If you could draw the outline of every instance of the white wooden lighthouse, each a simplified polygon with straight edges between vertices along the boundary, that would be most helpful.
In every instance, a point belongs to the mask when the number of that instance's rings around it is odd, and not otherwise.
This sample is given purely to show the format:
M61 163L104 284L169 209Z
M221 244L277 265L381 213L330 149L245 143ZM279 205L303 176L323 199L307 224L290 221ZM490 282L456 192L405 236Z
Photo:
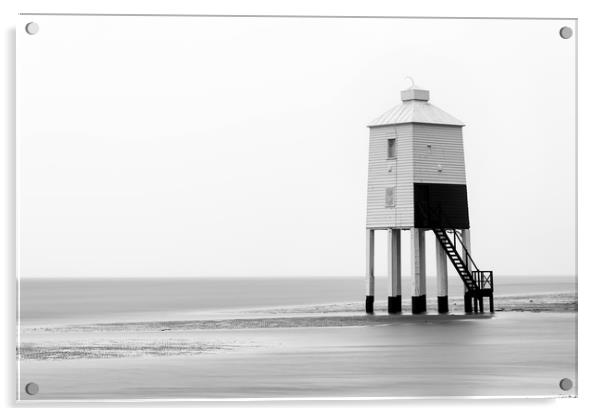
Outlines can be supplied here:
M426 313L425 231L433 231L436 237L437 291L439 313L448 313L447 258L451 263L465 284L465 312L483 310L483 297L489 297L490 311L493 311L493 272L479 270L470 255L470 233L462 130L464 123L431 104L429 91L413 87L401 92L401 103L369 123L369 168L367 202L367 229L366 312L374 313L374 231L385 230L388 234L388 278L389 282L388 313L401 313L401 230L409 230L411 234L411 273L413 281L412 313Z

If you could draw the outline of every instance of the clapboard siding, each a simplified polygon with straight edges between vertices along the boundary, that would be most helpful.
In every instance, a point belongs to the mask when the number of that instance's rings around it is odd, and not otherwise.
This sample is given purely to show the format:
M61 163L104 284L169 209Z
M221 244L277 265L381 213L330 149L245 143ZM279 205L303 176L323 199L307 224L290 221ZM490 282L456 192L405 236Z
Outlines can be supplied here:
M466 184L463 142L462 137L462 126L451 126L427 124L413 124L414 179L415 183L433 183ZM437 171L441 165L442 171ZM430 151L427 145L431 146Z
M413 124L395 126L398 137L397 170L397 204L396 209L397 213L396 224L397 227L411 227L414 225L413 202L413 195L414 191L413 182L413 143Z
M413 194L412 141L412 125L374 127L370 129L368 194L367 211L367 228L374 228L413 226ZM395 207L385 207L385 188L395 186L396 187L396 202ZM387 159L387 139L396 138L397 154L397 159Z

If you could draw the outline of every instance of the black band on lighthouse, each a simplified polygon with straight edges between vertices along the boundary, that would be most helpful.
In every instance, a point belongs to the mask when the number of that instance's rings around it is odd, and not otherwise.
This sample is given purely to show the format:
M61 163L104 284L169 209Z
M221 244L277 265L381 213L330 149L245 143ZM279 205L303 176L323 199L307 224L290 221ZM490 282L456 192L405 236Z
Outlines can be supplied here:
M415 227L422 228L442 227L450 229L467 229L470 227L468 213L467 190L466 185L458 184L418 183L414 183L414 221Z

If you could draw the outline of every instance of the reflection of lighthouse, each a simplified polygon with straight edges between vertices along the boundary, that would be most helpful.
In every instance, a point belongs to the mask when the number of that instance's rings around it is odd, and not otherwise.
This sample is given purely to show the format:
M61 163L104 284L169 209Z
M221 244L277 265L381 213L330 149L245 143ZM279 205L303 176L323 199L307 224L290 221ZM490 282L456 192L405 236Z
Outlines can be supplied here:
M438 312L448 313L447 258L452 264L465 284L465 312L483 310L483 297L489 297L490 308L493 312L493 272L478 269L470 254L470 235L462 131L462 122L429 103L429 91L412 87L401 92L402 102L370 123L369 168L367 213L367 283L366 312L372 313L374 301L374 230L388 230L388 268L389 286L388 313L401 313L401 230L411 230L411 267L413 279L412 313L426 312L425 230L433 230L436 240Z

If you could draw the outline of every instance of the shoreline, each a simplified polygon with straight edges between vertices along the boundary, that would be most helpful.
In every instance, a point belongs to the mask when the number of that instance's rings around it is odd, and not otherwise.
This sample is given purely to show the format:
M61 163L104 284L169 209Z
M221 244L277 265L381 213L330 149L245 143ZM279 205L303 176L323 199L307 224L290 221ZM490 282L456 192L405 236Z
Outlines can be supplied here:
M234 318L161 321L149 321L87 324L81 325L68 325L53 327L43 327L29 328L26 333L58 332L62 333L113 332L145 332L156 330L163 332L170 330L177 331L186 331L224 329L256 329L312 327L319 328L323 327L360 326L384 324L392 324L403 321L409 323L430 320L446 321L453 320L467 320L490 319L494 318L495 314L486 313L480 314L457 314L453 313L443 314L431 313L433 314L402 314L390 315L386 314L360 315L326 315L322 316L310 315L278 317ZM521 311L503 311L507 312L523 312Z
M374 315L320 316L276 318L264 318L147 322L112 324L101 324L34 329L23 334L16 352L18 362L67 361L89 359L194 356L253 348L264 346L262 341L258 343L251 341L257 337L277 338L285 334L293 334L300 330L321 331L332 329L346 329L407 328L467 328L482 322L525 318L530 320L539 313L524 313L525 311L505 311L497 314L468 314ZM577 318L576 311L546 311L543 315L554 317L572 315Z
M463 310L463 299L455 297L449 299L450 313L441 315L436 312L436 299L427 299L427 314L412 315L410 305L404 304L400 315L388 315L386 301L376 301L374 307L375 313L371 315L365 314L363 302L348 302L293 305L283 305L274 307L187 311L180 311L158 315L154 312L143 312L117 320L107 317L79 322L20 322L19 329L24 334L35 332L61 332L78 331L83 332L124 329L133 330L169 327L207 329L213 327L238 328L245 323L257 328L257 321L272 323L271 327L284 327L288 321L293 327L302 326L311 326L307 321L312 320L318 323L325 321L356 322L366 323L377 322L387 323L396 319L410 320L431 317L475 318L493 316L488 311L481 314L465 314ZM576 293L538 293L515 296L511 295L501 295L495 298L495 313L504 312L576 312L578 308ZM339 323L332 326L343 326Z

